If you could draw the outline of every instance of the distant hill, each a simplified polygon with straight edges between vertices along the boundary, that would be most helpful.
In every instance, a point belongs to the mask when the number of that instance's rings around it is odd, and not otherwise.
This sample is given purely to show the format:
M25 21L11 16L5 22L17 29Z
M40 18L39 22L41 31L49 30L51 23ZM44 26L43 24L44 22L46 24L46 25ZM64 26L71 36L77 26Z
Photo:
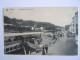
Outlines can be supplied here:
M46 30L55 30L56 27L60 27L61 26L57 26L53 24L46 22L38 22L30 20L25 21L21 19L11 18L10 18L6 16L4 16L4 23L7 24L12 24L14 26L15 25L16 26L20 26L18 27L22 26L26 26L33 27L36 23L36 28L42 27Z

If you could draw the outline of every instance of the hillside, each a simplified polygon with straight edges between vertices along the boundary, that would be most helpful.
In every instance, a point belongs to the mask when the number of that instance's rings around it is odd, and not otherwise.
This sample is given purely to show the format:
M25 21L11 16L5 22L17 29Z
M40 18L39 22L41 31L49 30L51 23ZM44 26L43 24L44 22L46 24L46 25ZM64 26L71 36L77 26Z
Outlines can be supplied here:
M4 26L5 32L7 30L11 30L16 31L20 30L25 31L23 30L28 31L28 30L31 31L31 28L34 27L35 24L37 29L38 28L42 27L46 30L55 30L56 27L60 27L61 26L57 26L53 24L46 22L38 22L30 20L25 21L21 19L12 18L14 19L12 19L8 17L4 16L4 24L9 24ZM28 26L26 27L20 27L22 26Z

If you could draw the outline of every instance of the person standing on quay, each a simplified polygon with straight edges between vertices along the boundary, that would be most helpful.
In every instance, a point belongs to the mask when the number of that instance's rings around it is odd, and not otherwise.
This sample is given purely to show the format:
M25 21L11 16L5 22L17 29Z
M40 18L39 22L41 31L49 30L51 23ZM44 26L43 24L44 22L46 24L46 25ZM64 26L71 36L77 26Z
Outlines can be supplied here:
M45 48L47 54L48 52L48 46L46 44Z
M42 55L45 55L45 50L43 49L45 49L43 45Z

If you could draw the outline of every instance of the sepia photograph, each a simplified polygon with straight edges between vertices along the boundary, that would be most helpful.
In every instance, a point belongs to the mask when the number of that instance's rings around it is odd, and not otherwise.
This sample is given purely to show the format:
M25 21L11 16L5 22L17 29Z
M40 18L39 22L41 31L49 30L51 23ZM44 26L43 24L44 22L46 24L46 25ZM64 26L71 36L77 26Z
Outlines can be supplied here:
M55 55L63 56L67 55L70 56L74 56L78 55L78 8L76 7L12 7L8 8L4 8L3 11L4 12L3 16L4 22L3 21L4 27L4 54L11 55L48 55L57 56Z

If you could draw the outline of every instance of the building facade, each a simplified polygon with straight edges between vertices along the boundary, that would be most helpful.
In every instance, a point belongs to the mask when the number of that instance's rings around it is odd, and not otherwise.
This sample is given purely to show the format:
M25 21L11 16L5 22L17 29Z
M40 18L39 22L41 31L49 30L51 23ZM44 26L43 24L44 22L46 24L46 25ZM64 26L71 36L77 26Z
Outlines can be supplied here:
M72 22L69 27L69 32L71 32L73 34L78 35L78 13L77 11L72 19Z

